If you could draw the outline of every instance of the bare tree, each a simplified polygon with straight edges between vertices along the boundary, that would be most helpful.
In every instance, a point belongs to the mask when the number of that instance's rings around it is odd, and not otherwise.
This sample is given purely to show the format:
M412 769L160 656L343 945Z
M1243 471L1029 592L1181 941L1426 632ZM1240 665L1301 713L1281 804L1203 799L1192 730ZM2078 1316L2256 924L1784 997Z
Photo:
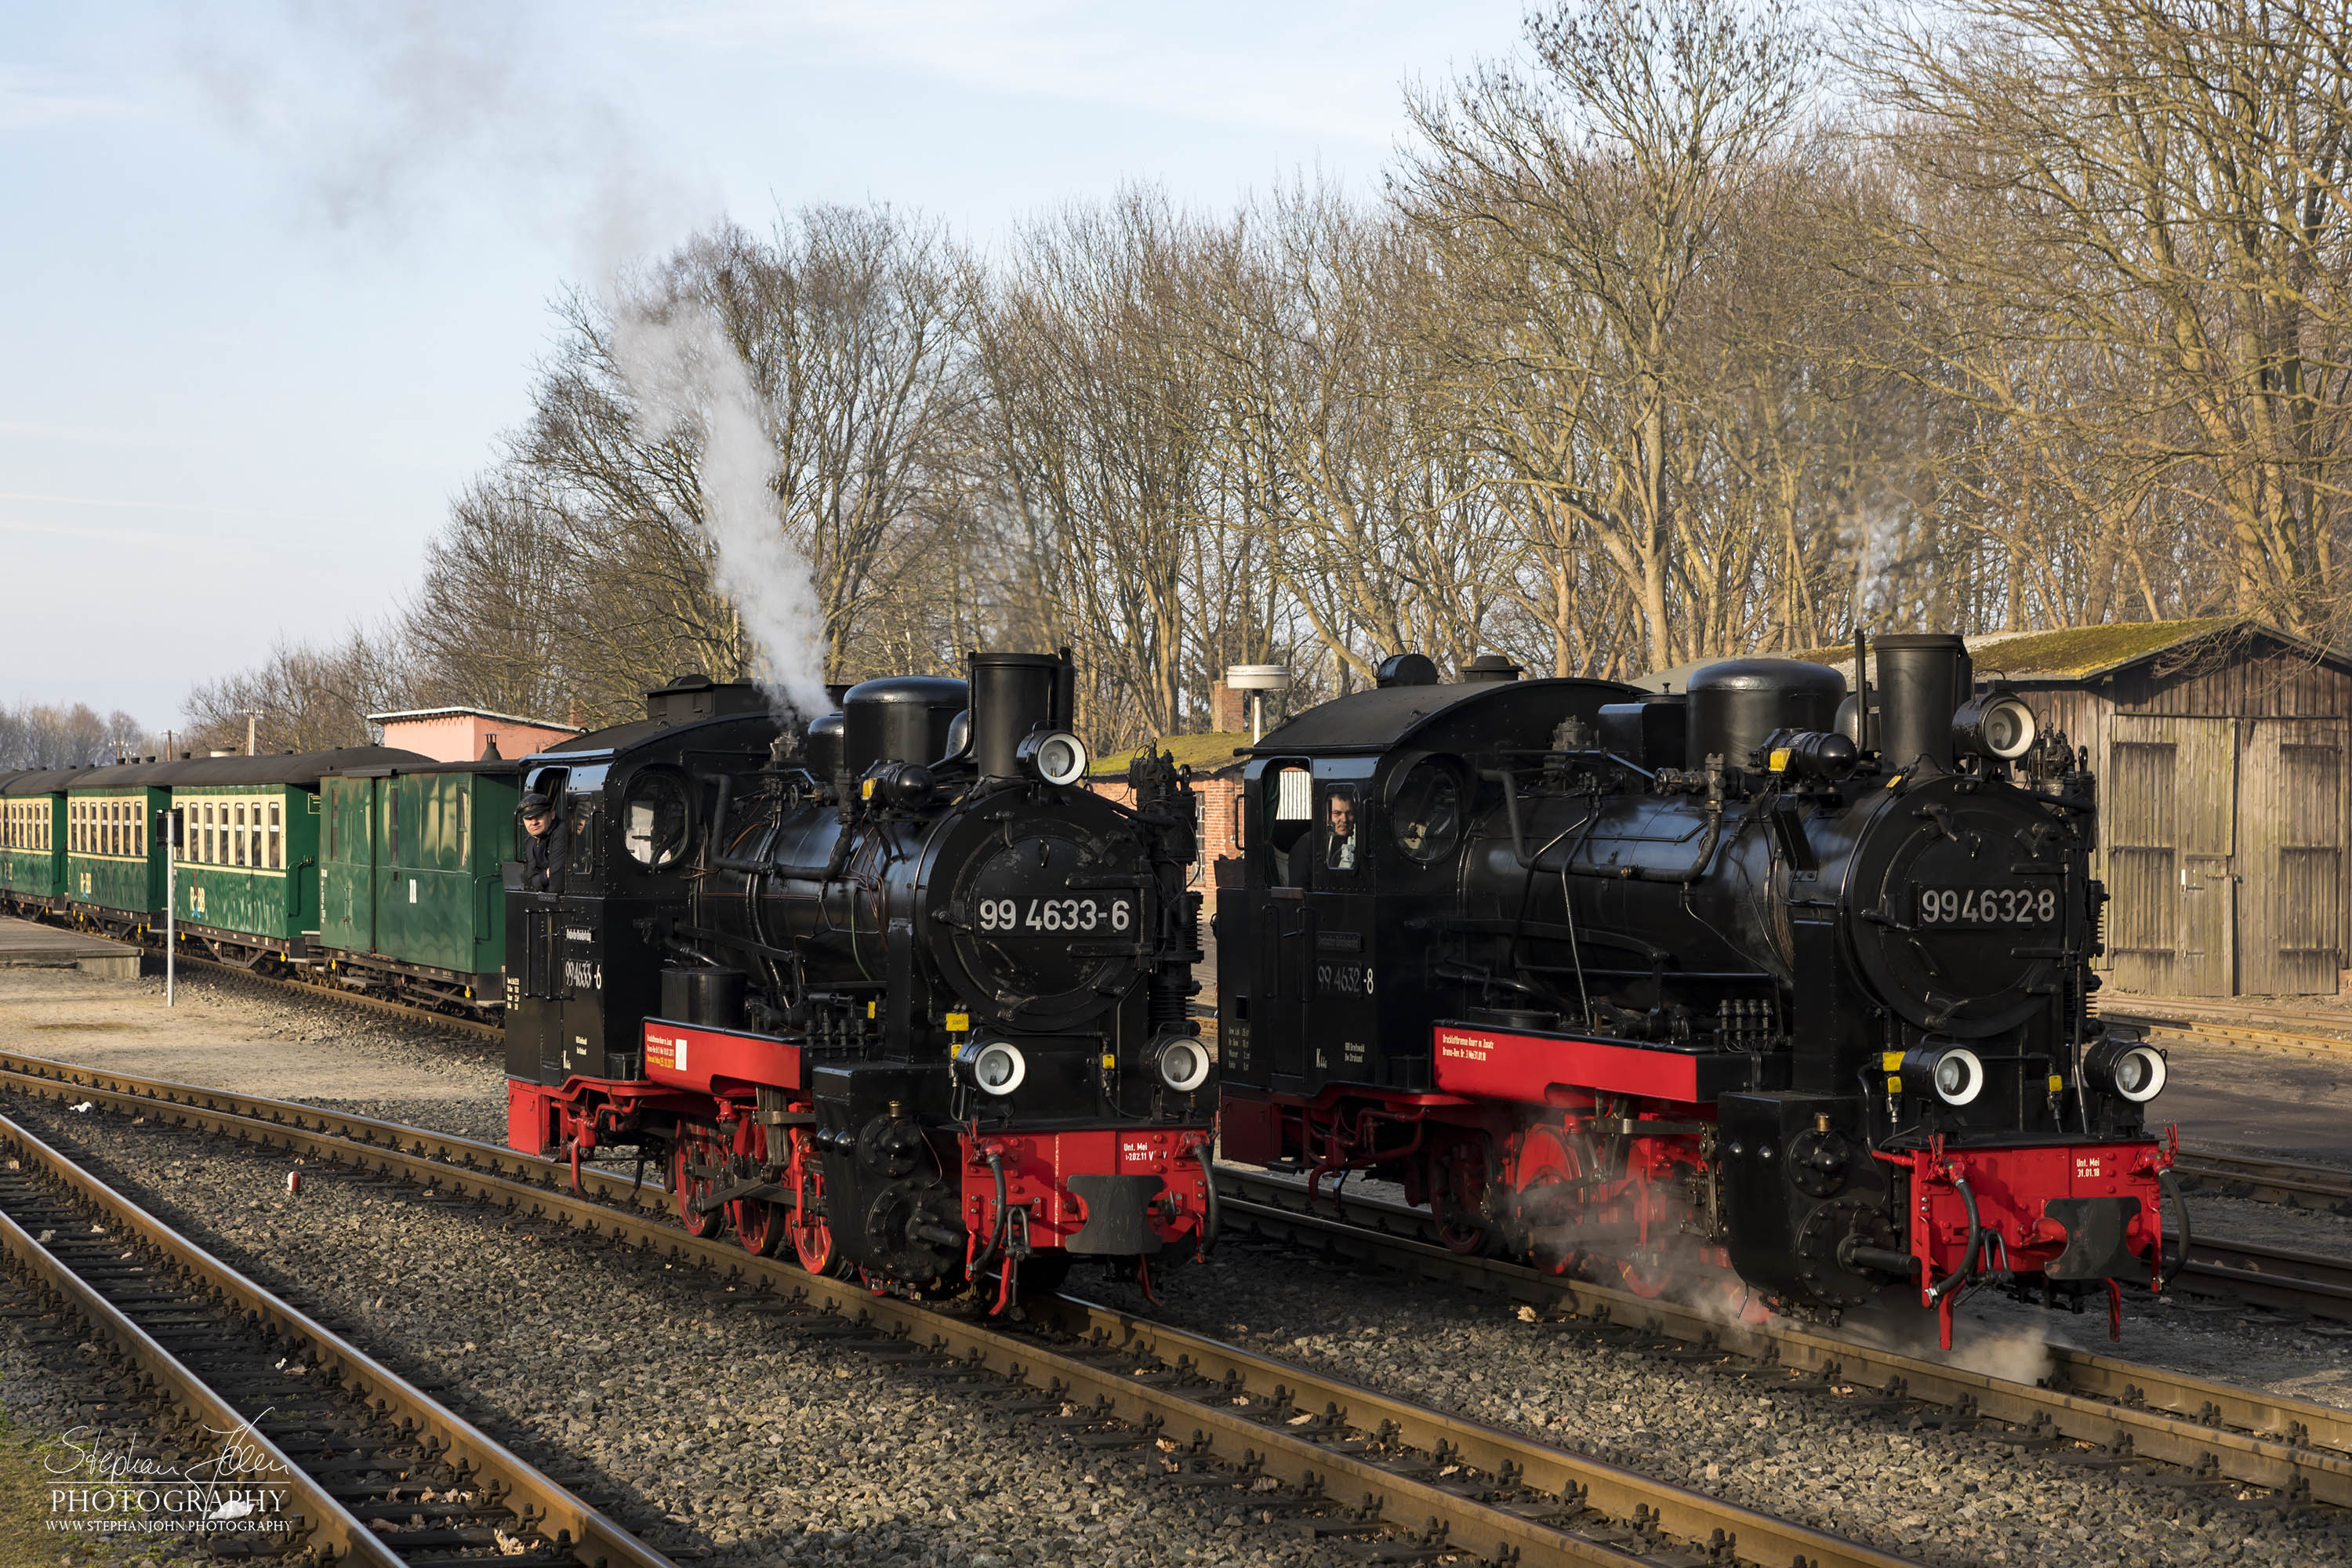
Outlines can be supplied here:
M1669 612L1677 524L1672 452L1684 397L1683 312L1720 255L1729 212L1782 142L1803 105L1811 43L1778 3L1752 10L1726 0L1684 0L1656 7L1633 0L1591 0L1530 14L1525 30L1534 68L1489 63L1438 92L1412 94L1407 110L1422 142L1395 178L1398 201L1472 279L1463 365L1497 412L1495 434L1524 484L1546 489L1551 506L1528 510L1538 521L1571 522L1624 579L1635 601L1649 658L1664 665L1678 654Z
M2222 0L2158 6L2130 0L1965 0L1941 13L1936 29L1873 13L1853 47L1894 109L1885 144L1920 184L1911 220L1889 229L1917 279L1950 292L1968 324L1953 390L2021 427L2042 452L2095 453L2108 523L2102 549L2133 554L2146 530L2217 525L2221 603L2310 629L2328 629L2344 610L2339 564L2352 308L2344 289L2352 226L2344 184L2352 148L2352 5Z

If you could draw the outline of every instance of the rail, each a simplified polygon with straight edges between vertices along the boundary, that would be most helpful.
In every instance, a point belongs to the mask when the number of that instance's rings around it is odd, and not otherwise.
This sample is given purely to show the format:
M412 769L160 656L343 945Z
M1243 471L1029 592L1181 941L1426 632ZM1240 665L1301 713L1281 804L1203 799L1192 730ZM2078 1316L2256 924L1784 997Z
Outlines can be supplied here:
M1320 1535L1380 1542L1380 1552L1451 1551L1521 1563L1624 1564L1682 1544L1700 1560L1827 1568L1895 1568L1906 1559L1497 1428L1083 1300L1048 1296L1028 1303L1036 1331L993 1327L750 1254L730 1241L693 1239L666 1217L667 1194L590 1168L572 1193L566 1166L460 1138L279 1101L0 1054L0 1088L54 1100L84 1100L145 1117L151 1126L185 1126L352 1169L424 1183L442 1192L565 1226L602 1242L707 1268L749 1287L785 1322L934 1376L1003 1380L1102 1446L1147 1446L1157 1451L1167 1485L1234 1488L1240 1508L1281 1511Z
M14 1167L0 1177L0 1247L11 1269L60 1310L72 1313L164 1401L236 1447L256 1480L214 1487L252 1508L254 1490L284 1489L298 1505L287 1521L315 1557L384 1565L442 1559L450 1549L497 1551L499 1563L614 1568L673 1568L670 1560L350 1342L184 1237L18 1124L0 1116L0 1137ZM447 1489L438 1501L415 1479L420 1469L443 1477Z
M1825 1398L1835 1383L1963 1411L1969 1420L1995 1423L1992 1441L2005 1429L2092 1445L2108 1457L2159 1461L2340 1506L2352 1506L2352 1412L2054 1345L2046 1386L2005 1379L1784 1321L1727 1323L1723 1313L1551 1275L1521 1265L1454 1253L1431 1240L1427 1212L1352 1194L1336 1202L1327 1191L1309 1213L1304 1184L1246 1167L1217 1168L1228 1237L1250 1231L1422 1278L1455 1284L1604 1327L1705 1349L1812 1377Z

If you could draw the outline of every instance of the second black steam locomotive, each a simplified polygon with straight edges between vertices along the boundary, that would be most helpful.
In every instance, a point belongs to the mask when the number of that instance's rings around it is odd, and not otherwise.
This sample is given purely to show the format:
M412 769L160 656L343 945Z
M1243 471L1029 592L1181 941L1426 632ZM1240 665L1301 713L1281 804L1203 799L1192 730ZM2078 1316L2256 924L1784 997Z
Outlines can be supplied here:
M1462 1250L1497 1248L1564 1268L1599 1265L1647 1291L1725 1266L1780 1309L1829 1313L1900 1290L1937 1312L1947 1345L1956 1292L1987 1277L2068 1303L2158 1269L2171 1152L2142 1121L2167 1070L2158 1052L2088 1008L2105 892L2090 875L2097 795L2084 760L2001 687L1977 691L1961 638L1935 635L1880 638L1875 689L1818 663L1748 658L1705 668L1678 693L1579 679L1438 681L1426 658L1391 659L1379 688L1313 708L1256 742L1245 773L1243 876L1220 894L1222 1135L1227 1157L1331 1175L1358 1169L1400 1180Z
M1198 897L1185 889L1195 844L1190 787L1165 760L1139 763L1131 807L1086 789L1087 752L1069 729L1073 679L1066 655L973 654L969 681L912 676L865 681L812 723L777 717L753 688L689 679L650 695L646 721L586 735L529 762L527 786L562 803L566 881L562 892L509 891L507 990L510 1143L528 1152L572 1155L619 1142L666 1158L681 1221L703 1237L729 1223L754 1252L792 1247L811 1270L858 1273L877 1287L934 1290L993 1279L998 1308L1089 1256L1143 1275L1174 1244L1204 1241L1211 1227L1213 1063L1186 1012L1198 951Z

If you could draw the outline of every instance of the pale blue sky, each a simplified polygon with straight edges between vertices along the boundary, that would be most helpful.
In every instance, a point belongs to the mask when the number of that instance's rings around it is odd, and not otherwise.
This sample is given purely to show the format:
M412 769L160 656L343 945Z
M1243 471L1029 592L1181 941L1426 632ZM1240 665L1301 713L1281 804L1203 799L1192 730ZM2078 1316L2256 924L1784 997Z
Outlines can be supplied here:
M1136 5L984 3L569 5L47 5L0 0L0 542L9 653L0 699L84 700L172 726L190 681L257 660L278 634L322 637L383 616L414 583L424 541L523 404L552 293L630 252L660 246L723 211L762 226L779 204L877 199L931 214L982 242L1039 208L1152 178L1186 201L1218 207L1303 167L1370 191L1402 127L1401 88L1513 47L1517 2Z

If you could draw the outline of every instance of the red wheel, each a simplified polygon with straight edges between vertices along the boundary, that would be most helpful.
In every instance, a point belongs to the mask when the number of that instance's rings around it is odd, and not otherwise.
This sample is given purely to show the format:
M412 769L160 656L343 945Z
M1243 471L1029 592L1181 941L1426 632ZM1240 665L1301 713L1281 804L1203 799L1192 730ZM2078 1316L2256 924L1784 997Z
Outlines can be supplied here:
M1455 1140L1442 1144L1431 1152L1428 1180L1430 1206L1438 1239L1451 1251L1468 1256L1485 1252L1488 1240L1488 1228L1484 1216L1487 1171L1481 1141Z
M788 1223L795 1257L803 1268L818 1276L846 1277L847 1271L824 1215L824 1183L816 1155L804 1129L793 1129L790 1159L783 1180L795 1194Z
M730 1200L725 1211L745 1249L759 1256L772 1257L782 1250L788 1227L783 1215L775 1205L759 1198ZM730 1175L730 1184L760 1174L766 1169L766 1129L747 1118L738 1122L736 1154Z
M712 1129L682 1124L673 1144L669 1180L677 1211L685 1229L698 1239L707 1239L718 1234L725 1220L723 1211L698 1212L692 1205L714 1191L714 1173L721 1167L719 1145Z
M1516 1211L1526 1229L1530 1253L1537 1267L1555 1275L1568 1272L1581 1251L1573 1239L1582 1215L1586 1169L1579 1150L1561 1128L1538 1123L1526 1130L1514 1171Z

